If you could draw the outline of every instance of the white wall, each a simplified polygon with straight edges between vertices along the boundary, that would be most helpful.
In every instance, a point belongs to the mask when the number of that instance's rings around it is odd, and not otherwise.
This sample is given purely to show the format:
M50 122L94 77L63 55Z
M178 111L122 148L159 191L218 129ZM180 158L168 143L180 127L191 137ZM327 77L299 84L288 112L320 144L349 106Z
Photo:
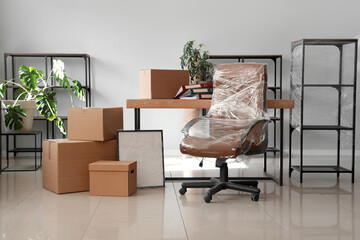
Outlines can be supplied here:
M206 43L207 47L211 54L283 54L284 58L283 74L284 78L284 98L288 97L289 87L289 66L290 42L302 38L350 38L359 36L359 16L360 2L356 0L343 1L335 0L266 0L250 1L228 0L219 1L211 0L185 0L181 1L167 0L150 1L146 0L134 0L130 1L112 0L103 1L95 0L0 0L0 52L86 52L92 56L93 92L93 106L124 106L127 98L138 98L138 70L149 68L179 68L179 59L184 43L189 40ZM182 119L182 110L144 110L142 116L142 127L152 129L164 128L165 149L178 149ZM125 110L125 127L133 130L133 110ZM3 78L3 68L0 67L1 78ZM0 66L3 66L3 58L0 58ZM318 148L326 148L326 144ZM357 150L360 145L357 140Z

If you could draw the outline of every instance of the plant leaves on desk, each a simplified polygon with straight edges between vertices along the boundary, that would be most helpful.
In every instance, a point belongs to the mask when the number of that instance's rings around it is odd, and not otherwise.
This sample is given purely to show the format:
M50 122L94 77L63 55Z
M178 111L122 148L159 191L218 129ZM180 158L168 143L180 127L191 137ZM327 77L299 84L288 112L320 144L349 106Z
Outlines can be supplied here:
M26 112L20 108L20 105L7 105L7 109L6 110L7 114L3 117L5 117L5 126L10 128L11 129L19 130L22 129L23 125L23 121L22 116L25 117L26 117Z

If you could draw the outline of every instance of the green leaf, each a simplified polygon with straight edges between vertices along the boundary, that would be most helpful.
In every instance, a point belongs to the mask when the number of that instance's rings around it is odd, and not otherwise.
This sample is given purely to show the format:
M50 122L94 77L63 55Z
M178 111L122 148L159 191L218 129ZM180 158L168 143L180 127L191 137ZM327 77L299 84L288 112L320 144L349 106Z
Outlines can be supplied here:
M56 80L61 87L66 88L70 88L71 86L69 81L66 75L66 73L64 69L64 64L61 60L57 59L53 60L53 70L55 77Z
M33 67L29 67L28 69L25 65L21 65L19 69L19 76L21 81L25 87L31 90L34 90L38 89L38 84L37 86L39 79L43 76L43 72Z
M5 111L5 117L4 115L5 121L5 126L10 128L11 129L19 130L23 128L23 121L22 117L26 117L26 112L20 108L20 105L7 105L7 107Z
M14 93L14 99L23 100L25 100L27 93L23 88L18 88Z
M36 97L36 105L38 110L43 117L51 121L53 121L57 116L58 111L57 108L57 102L55 96L56 96L56 92L49 90L45 91L41 89Z
M81 101L85 101L85 94L82 87L80 82L76 80L71 81L73 82L73 86L72 90L76 97L77 96Z
M66 131L64 121L62 119L58 117L56 120L56 124L60 132L64 135L66 135Z
M5 83L1 83L0 86L0 98L4 98L5 97L5 93L7 89L6 84Z

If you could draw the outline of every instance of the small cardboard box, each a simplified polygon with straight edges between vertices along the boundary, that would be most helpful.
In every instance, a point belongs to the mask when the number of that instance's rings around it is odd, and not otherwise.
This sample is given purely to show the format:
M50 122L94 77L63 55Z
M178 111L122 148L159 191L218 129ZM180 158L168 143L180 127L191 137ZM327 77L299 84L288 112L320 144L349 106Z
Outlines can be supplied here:
M116 139L116 133L118 129L123 129L123 107L118 107L116 108L72 108L68 109L68 139L71 140L101 141L108 141L106 140Z
M145 99L173 99L181 86L189 84L189 70L170 70L150 69L145 70L140 70L140 98Z
M43 164L42 168L43 186L44 188L59 194L63 193L85 191L89 191L89 177L88 164L101 160L117 160L117 140L112 140L103 142L81 141L77 141L65 139L55 139L53 140L43 140Z
M90 177L90 195L101 196L129 196L135 193L137 189L137 161L98 161L89 165Z

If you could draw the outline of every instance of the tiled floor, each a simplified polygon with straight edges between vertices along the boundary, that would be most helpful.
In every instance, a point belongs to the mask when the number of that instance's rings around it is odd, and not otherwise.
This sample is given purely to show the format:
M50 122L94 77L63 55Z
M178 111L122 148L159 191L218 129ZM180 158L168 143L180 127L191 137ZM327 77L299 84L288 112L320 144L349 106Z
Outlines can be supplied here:
M360 239L360 189L359 168L357 168L356 183L350 184L350 175L344 174L338 181L333 174L306 174L302 185L298 181L299 174L295 172L290 180L287 175L285 170L285 185L280 187L270 181L263 181L259 183L262 193L258 202L251 202L249 195L230 191L223 191L214 196L211 204L206 204L203 199L206 189L189 189L185 196L179 196L180 181L167 181L165 188L141 189L132 197L95 197L86 192L58 195L42 189L41 170L34 172L4 173L0 175L0 239L62 239L178 239L286 239L327 239ZM204 165L205 170L194 171L190 168L199 169L196 161L188 161L171 158L166 161L167 176L190 175L204 176L218 174L211 161L206 161ZM261 162L256 159L250 162L250 169L230 169L231 176L261 174ZM233 164L229 167L238 167L238 164ZM179 171L180 167L186 171Z

